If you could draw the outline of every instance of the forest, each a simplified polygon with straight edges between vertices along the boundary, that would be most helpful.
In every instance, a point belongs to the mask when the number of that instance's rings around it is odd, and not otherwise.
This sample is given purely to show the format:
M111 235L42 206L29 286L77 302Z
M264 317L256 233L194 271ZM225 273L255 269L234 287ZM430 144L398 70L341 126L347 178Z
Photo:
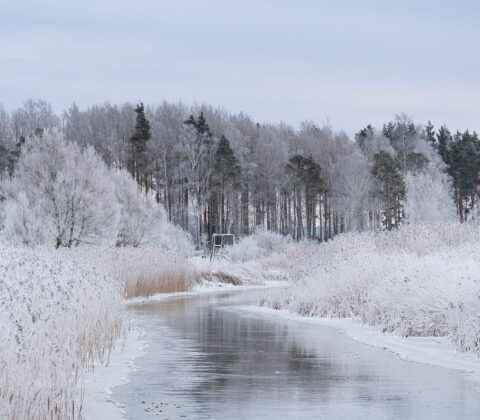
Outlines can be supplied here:
M344 131L336 131L329 125L306 120L296 129L284 123L260 124L244 113L234 114L206 105L187 106L181 103L163 103L152 105L126 103L119 105L104 103L81 110L74 104L60 115L56 115L48 101L29 99L19 108L10 112L0 105L0 172L5 180L13 176L26 139L33 138L41 139L44 133L54 131L79 152L92 146L110 170L128 172L137 182L142 193L163 206L168 220L192 234L196 247L204 246L214 233L233 233L238 236L248 235L259 227L298 239L308 238L325 241L342 232L393 229L401 223L438 222L456 218L461 222L475 220L480 166L480 142L476 132L451 131L445 126L435 127L431 122L416 125L407 114L400 114L380 127L364 126L351 139ZM99 184L103 181L99 172L94 181ZM35 183L34 174L24 182ZM65 246L75 245L74 241L60 243Z

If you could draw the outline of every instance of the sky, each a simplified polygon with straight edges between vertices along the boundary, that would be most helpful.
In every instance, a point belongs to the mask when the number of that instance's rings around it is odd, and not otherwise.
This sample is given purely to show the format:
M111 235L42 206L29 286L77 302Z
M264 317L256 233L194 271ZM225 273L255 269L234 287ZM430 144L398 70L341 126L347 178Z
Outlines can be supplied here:
M419 124L430 120L438 127L445 123L452 131L468 129L480 131L480 1L405 1L239 0L118 0L114 1L0 0L0 101L6 109L13 110L30 97L48 100L58 113L75 102L81 108L107 101L114 103L143 101L148 104L163 102L204 103L223 108L232 113L243 111L260 123L282 121L297 127L303 120L327 121L337 130L344 130L351 135L369 123L379 127L403 111Z

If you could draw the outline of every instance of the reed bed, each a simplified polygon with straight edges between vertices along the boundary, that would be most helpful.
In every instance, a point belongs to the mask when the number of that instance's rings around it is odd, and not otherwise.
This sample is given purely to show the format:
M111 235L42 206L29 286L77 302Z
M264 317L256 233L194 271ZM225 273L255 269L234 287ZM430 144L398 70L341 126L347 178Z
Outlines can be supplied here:
M293 284L284 290L270 291L261 304L277 309L286 309L304 316L353 318L386 332L390 332L403 336L442 336L451 338L459 351L480 354L480 261L478 254L480 243L480 229L477 225L443 225L405 226L398 231L376 233L372 232L345 234L325 244L301 243L286 250L282 260L294 260L295 264L284 272ZM270 265L278 261L278 257L272 257Z
M83 261L80 255L68 250L56 251L7 248L0 246L0 324L2 328L0 343L0 418L13 420L36 419L68 419L81 418L82 398L79 386L84 371L93 367L95 361L106 361L114 341L120 337L124 328L121 290L114 278L96 270Z
M72 249L13 248L0 245L0 324L2 328L0 339L0 418L12 420L37 419L81 419L82 405L82 382L85 371L91 370L96 362L107 362L113 343L125 333L124 310L124 298L191 290L196 282L193 272L185 258L157 249L87 247Z

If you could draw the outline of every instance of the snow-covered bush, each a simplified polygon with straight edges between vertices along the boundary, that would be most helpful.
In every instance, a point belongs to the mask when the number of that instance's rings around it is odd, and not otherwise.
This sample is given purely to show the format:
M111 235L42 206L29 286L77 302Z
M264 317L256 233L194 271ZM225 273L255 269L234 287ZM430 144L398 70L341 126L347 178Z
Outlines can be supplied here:
M405 178L406 194L404 209L407 221L413 224L452 222L456 219L456 215L454 203L451 196L449 180L446 174L434 167L419 173L408 173Z
M95 360L106 360L112 344L122 333L123 317L121 284L112 276L93 267L83 248L53 250L50 248L11 248L0 244L0 323L2 330L0 345L0 418L13 420L61 418L65 419L80 418L82 397L80 383L83 370L92 366Z
M98 243L111 241L117 223L118 207L113 191L110 173L102 160L90 146L82 151L76 143L66 143L58 132L52 131L40 137L30 138L24 145L15 170L15 176L10 180L5 182L2 188L6 197L4 207L4 235L10 242L33 246L41 243L68 247L84 243Z
M113 174L113 179L115 183L115 197L120 206L120 217L117 231L116 246L130 246L137 247L143 244L149 240L148 236L152 231L158 219L158 212L155 211L154 204L148 195L143 201L138 188L138 185L128 172L121 170Z
M480 260L477 255L480 244L480 229L473 225L447 225L405 226L396 231L375 233L371 232L346 234L324 244L299 244L297 251L293 245L284 255L284 259L295 259L296 263L287 273L293 285L284 290L269 293L263 303L274 308L285 308L305 316L336 317L351 317L389 332L405 336L448 336L454 341L460 351L474 352L480 355Z
M111 174L115 184L115 194L120 210L120 217L116 242L116 246L131 246L135 247L144 246L155 247L176 253L180 255L187 256L193 254L193 245L190 235L168 221L166 213L162 206L158 205L150 195L143 197L135 181L128 172L121 170Z
M2 182L1 191L5 197L0 218L3 222L3 236L8 242L18 245L38 246L42 244L60 247L70 247L82 244L100 244L132 247L151 246L185 255L192 255L193 246L189 235L169 222L163 208L149 195L143 196L134 179L124 170L109 170L91 147L82 150L77 143L67 143L58 132L47 132L41 137L30 138L23 147L13 178Z
M263 258L272 254L282 252L292 242L290 237L284 236L262 229L257 229L252 235L242 238L238 243L226 249L225 256L230 262L244 262Z

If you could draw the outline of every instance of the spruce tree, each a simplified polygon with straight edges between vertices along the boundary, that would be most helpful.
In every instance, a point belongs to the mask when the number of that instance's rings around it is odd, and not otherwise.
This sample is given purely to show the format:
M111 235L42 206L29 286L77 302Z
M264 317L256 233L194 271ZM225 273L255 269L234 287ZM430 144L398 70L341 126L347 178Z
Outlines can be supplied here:
M150 124L145 114L143 103L140 102L135 109L137 115L134 135L130 139L130 143L132 147L131 152L132 152L131 163L131 172L133 177L137 179L137 181L140 185L145 184L146 189L148 190L148 186L146 173L147 167L147 142L151 137Z
M407 161L407 170L411 172L416 173L422 172L428 163L429 161L427 157L423 154L418 152L413 152L409 154L408 153L406 163Z

